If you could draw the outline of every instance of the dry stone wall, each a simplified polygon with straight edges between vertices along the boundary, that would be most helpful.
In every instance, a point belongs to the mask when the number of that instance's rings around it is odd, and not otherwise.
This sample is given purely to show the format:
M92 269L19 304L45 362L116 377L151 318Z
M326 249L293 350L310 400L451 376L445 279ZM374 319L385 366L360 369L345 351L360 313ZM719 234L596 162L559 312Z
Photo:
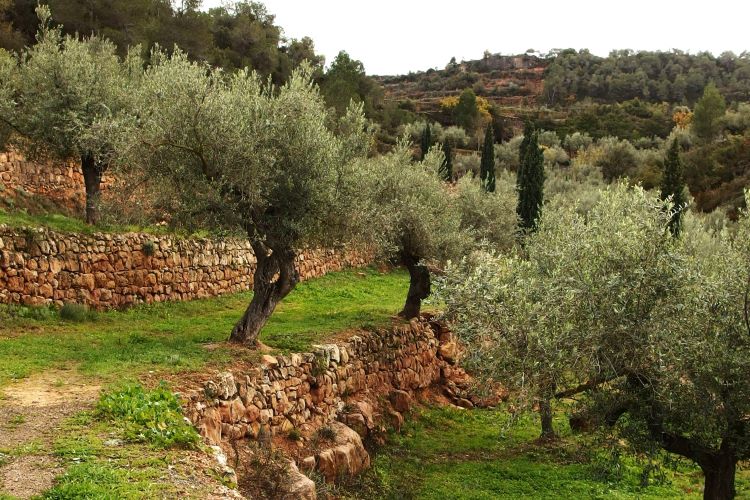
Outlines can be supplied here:
M356 474L369 465L369 457L361 442L379 431L386 422L399 428L417 393L438 385L444 394L457 401L452 395L458 381L465 377L463 371L455 367L456 344L450 333L438 323L423 318L376 332L367 332L351 337L347 342L315 346L314 352L276 356L264 355L260 363L216 374L201 386L181 389L186 414L209 444L229 446L232 441L250 439L262 441L270 436L282 438L295 428L309 443L317 430L327 426L337 436L328 448L309 451L296 459L300 470L318 470L329 482L344 474Z
M75 161L63 162L34 162L26 160L23 155L12 151L0 152L0 182L7 193L11 195L17 190L21 190L27 193L43 196L53 201L57 205L63 207L75 213L82 213L85 206L84 180L80 165Z
M156 236L141 233L113 234L99 233L88 235L58 233L44 229L14 229L0 225L0 303L31 305L62 305L69 302L84 304L97 309L122 308L136 303L195 299L250 290L256 261L249 244L242 240L181 239L171 236ZM298 255L296 264L303 280L346 268L366 265L370 260L366 255L340 250L305 250Z

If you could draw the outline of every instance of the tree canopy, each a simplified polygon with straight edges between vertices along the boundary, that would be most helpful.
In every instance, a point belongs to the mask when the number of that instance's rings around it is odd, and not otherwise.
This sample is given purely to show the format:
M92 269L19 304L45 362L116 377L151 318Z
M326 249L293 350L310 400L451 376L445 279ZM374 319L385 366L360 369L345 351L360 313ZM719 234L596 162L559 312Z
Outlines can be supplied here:
M346 114L344 120L348 122L337 128L347 133L345 138L329 130L330 121L323 100L311 79L312 70L308 65L294 72L288 83L277 88L256 73L245 70L228 77L222 72L192 61L180 51L171 55L156 53L134 96L131 120L122 120L116 157L119 175L146 192L156 216L169 218L173 224L241 232L248 238L258 262L254 280L254 297L242 321L235 328L232 339L253 345L261 328L277 303L293 289L299 279L294 264L295 252L306 245L331 244L343 233L336 229L348 219L337 204L345 172L344 165L352 156L365 154L369 146L360 107Z
M744 52L738 56L727 51L717 57L707 52L691 54L677 50L666 52L619 50L613 51L606 57L595 56L587 50L566 49L552 54L553 59L545 71L545 85L543 99L550 105L562 103L569 99L581 100L588 97L607 102L619 102L637 98L643 100L654 102L694 103L702 95L704 87L712 80L731 101L745 101L750 99L750 53Z
M105 119L112 118L128 105L133 82L137 81L141 68L141 60L132 54L123 60L117 56L115 46L107 40L94 36L82 38L62 34L60 27L52 26L49 9L41 6L38 11L41 22L36 43L17 57L0 51L0 124L4 131L0 136L34 159L50 157L60 162L73 158L80 160L86 186L86 201L87 219L92 223L96 218L96 200L102 175L108 165L100 159L110 148L108 141L98 142L93 139L97 129Z
M713 83L709 83L704 90L702 97L696 102L692 123L692 130L699 139L706 141L714 139L722 129L722 124L718 121L724 116L726 109L726 105L723 97Z
M537 232L527 238L524 257L506 256L486 257L449 268L437 289L458 336L468 345L463 363L476 375L498 379L510 387L517 407L531 408L537 401L587 392L589 397L578 399L577 409L598 425L613 426L642 452L654 445L695 461L705 471L705 498L731 498L734 494L734 473L737 462L749 457L747 414L750 410L750 329L746 315L750 254L748 249L750 218L742 217L737 234L708 232L701 223L687 216L684 238L674 239L666 229L671 218L656 195L618 183L605 190L591 209L581 214L574 204L544 211Z
M200 0L187 0L175 5L169 0L49 0L48 4L65 35L95 36L112 40L120 56L127 54L129 47L140 46L144 57L157 45L169 51L178 46L193 59L233 71L249 67L264 76L271 76L276 84L285 83L293 69L305 59L322 71L323 58L315 54L312 40L307 37L298 40L285 38L282 30L262 3L253 1L231 1L219 7L204 11ZM0 4L0 47L17 51L33 43L37 27L37 21L34 12L38 2L34 0L3 0Z
M462 230L459 210L455 210L454 203L437 171L445 158L439 147L432 147L423 161L412 165L411 143L400 142L393 151L383 156L362 162L357 170L360 179L354 184L358 187L357 206L368 222L370 240L382 255L406 266L410 273L410 287L405 305L401 315L407 318L418 317L422 301L431 293L431 286L429 266L440 265L449 259L462 255L469 247L471 243L467 233Z

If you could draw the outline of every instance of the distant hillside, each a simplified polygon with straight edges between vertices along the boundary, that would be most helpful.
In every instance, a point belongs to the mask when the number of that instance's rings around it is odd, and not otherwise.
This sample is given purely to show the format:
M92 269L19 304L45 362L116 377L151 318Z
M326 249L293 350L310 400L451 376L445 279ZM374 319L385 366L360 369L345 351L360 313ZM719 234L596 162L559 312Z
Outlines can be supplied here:
M530 54L511 56L487 54L481 60L451 62L442 70L431 70L399 76L383 76L375 77L384 89L386 100L396 101L413 100L418 112L432 113L439 111L439 100L447 96L456 95L466 88L472 88L477 95L484 97L500 108L557 107L566 107L587 99L602 104L613 104L635 99L649 102L679 105L692 105L709 82L713 82L729 102L750 101L750 52L744 52L739 55L727 52L717 56L704 52L691 54L677 50L667 52L618 50L605 57L596 56L585 50L564 49L542 56Z
M453 60L442 70L431 70L398 76L375 76L376 80L383 86L385 101L413 101L418 112L429 113L439 112L439 101L448 96L457 95L466 88L472 88L477 95L482 96L501 108L535 106L544 90L544 71L551 60L532 55L524 55L508 56L496 54L488 54L482 59L457 63Z

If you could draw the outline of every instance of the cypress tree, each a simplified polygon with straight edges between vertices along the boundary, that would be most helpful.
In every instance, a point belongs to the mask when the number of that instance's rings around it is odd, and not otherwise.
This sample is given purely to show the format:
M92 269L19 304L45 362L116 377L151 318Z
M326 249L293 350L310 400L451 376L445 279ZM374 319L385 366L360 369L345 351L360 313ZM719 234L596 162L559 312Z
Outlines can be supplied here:
M519 165L518 169L516 173L517 189L521 190L520 189L521 183L521 179L523 175L523 169L525 158L529 143L535 130L533 124L529 121L527 121L524 126L523 139L520 145L519 150Z
M453 168L452 149L450 143L446 142L443 146L443 150L445 158L440 168L439 173L441 178L447 182L451 182L453 178Z
M661 188L661 197L665 200L670 197L674 205L673 212L669 225L669 229L674 237L678 237L680 233L682 209L686 202L684 194L685 182L683 177L681 160L679 154L679 146L676 138L674 139L668 152L665 161L663 178Z
M535 132L530 135L530 139L526 147L526 154L521 165L518 181L518 197L517 213L519 217L521 229L528 231L533 231L541 212L543 201L544 175L544 159L542 150L538 145L538 134Z
M494 136L492 124L489 124L486 129L485 138L483 146L480 167L480 181L486 192L494 192L495 188L495 166L494 143Z
M432 140L431 135L431 131L429 123L426 123L426 125L422 135L421 144L421 154L420 161L424 160L425 157L431 145Z

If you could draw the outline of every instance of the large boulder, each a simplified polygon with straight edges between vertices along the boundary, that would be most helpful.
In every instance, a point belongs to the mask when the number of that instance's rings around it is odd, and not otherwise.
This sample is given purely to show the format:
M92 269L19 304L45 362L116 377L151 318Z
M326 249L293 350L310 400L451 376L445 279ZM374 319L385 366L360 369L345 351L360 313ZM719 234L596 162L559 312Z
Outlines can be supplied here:
M204 389L205 393L208 398L216 398L224 400L228 400L237 394L237 387L233 375L228 372L224 372L219 375L218 380L212 380L207 382Z
M334 446L319 453L316 460L318 470L325 478L327 482L333 482L338 477L347 475L352 476L356 475L370 467L370 457L363 444L359 434L341 422L331 422L329 425L335 433Z
M412 399L411 395L407 392L402 390L392 390L389 395L389 399L393 407L393 409L401 413L408 412L412 404Z
M280 491L278 497L281 500L317 500L316 486L314 482L300 471L294 462L290 462L289 466L287 470L286 476L279 486Z

